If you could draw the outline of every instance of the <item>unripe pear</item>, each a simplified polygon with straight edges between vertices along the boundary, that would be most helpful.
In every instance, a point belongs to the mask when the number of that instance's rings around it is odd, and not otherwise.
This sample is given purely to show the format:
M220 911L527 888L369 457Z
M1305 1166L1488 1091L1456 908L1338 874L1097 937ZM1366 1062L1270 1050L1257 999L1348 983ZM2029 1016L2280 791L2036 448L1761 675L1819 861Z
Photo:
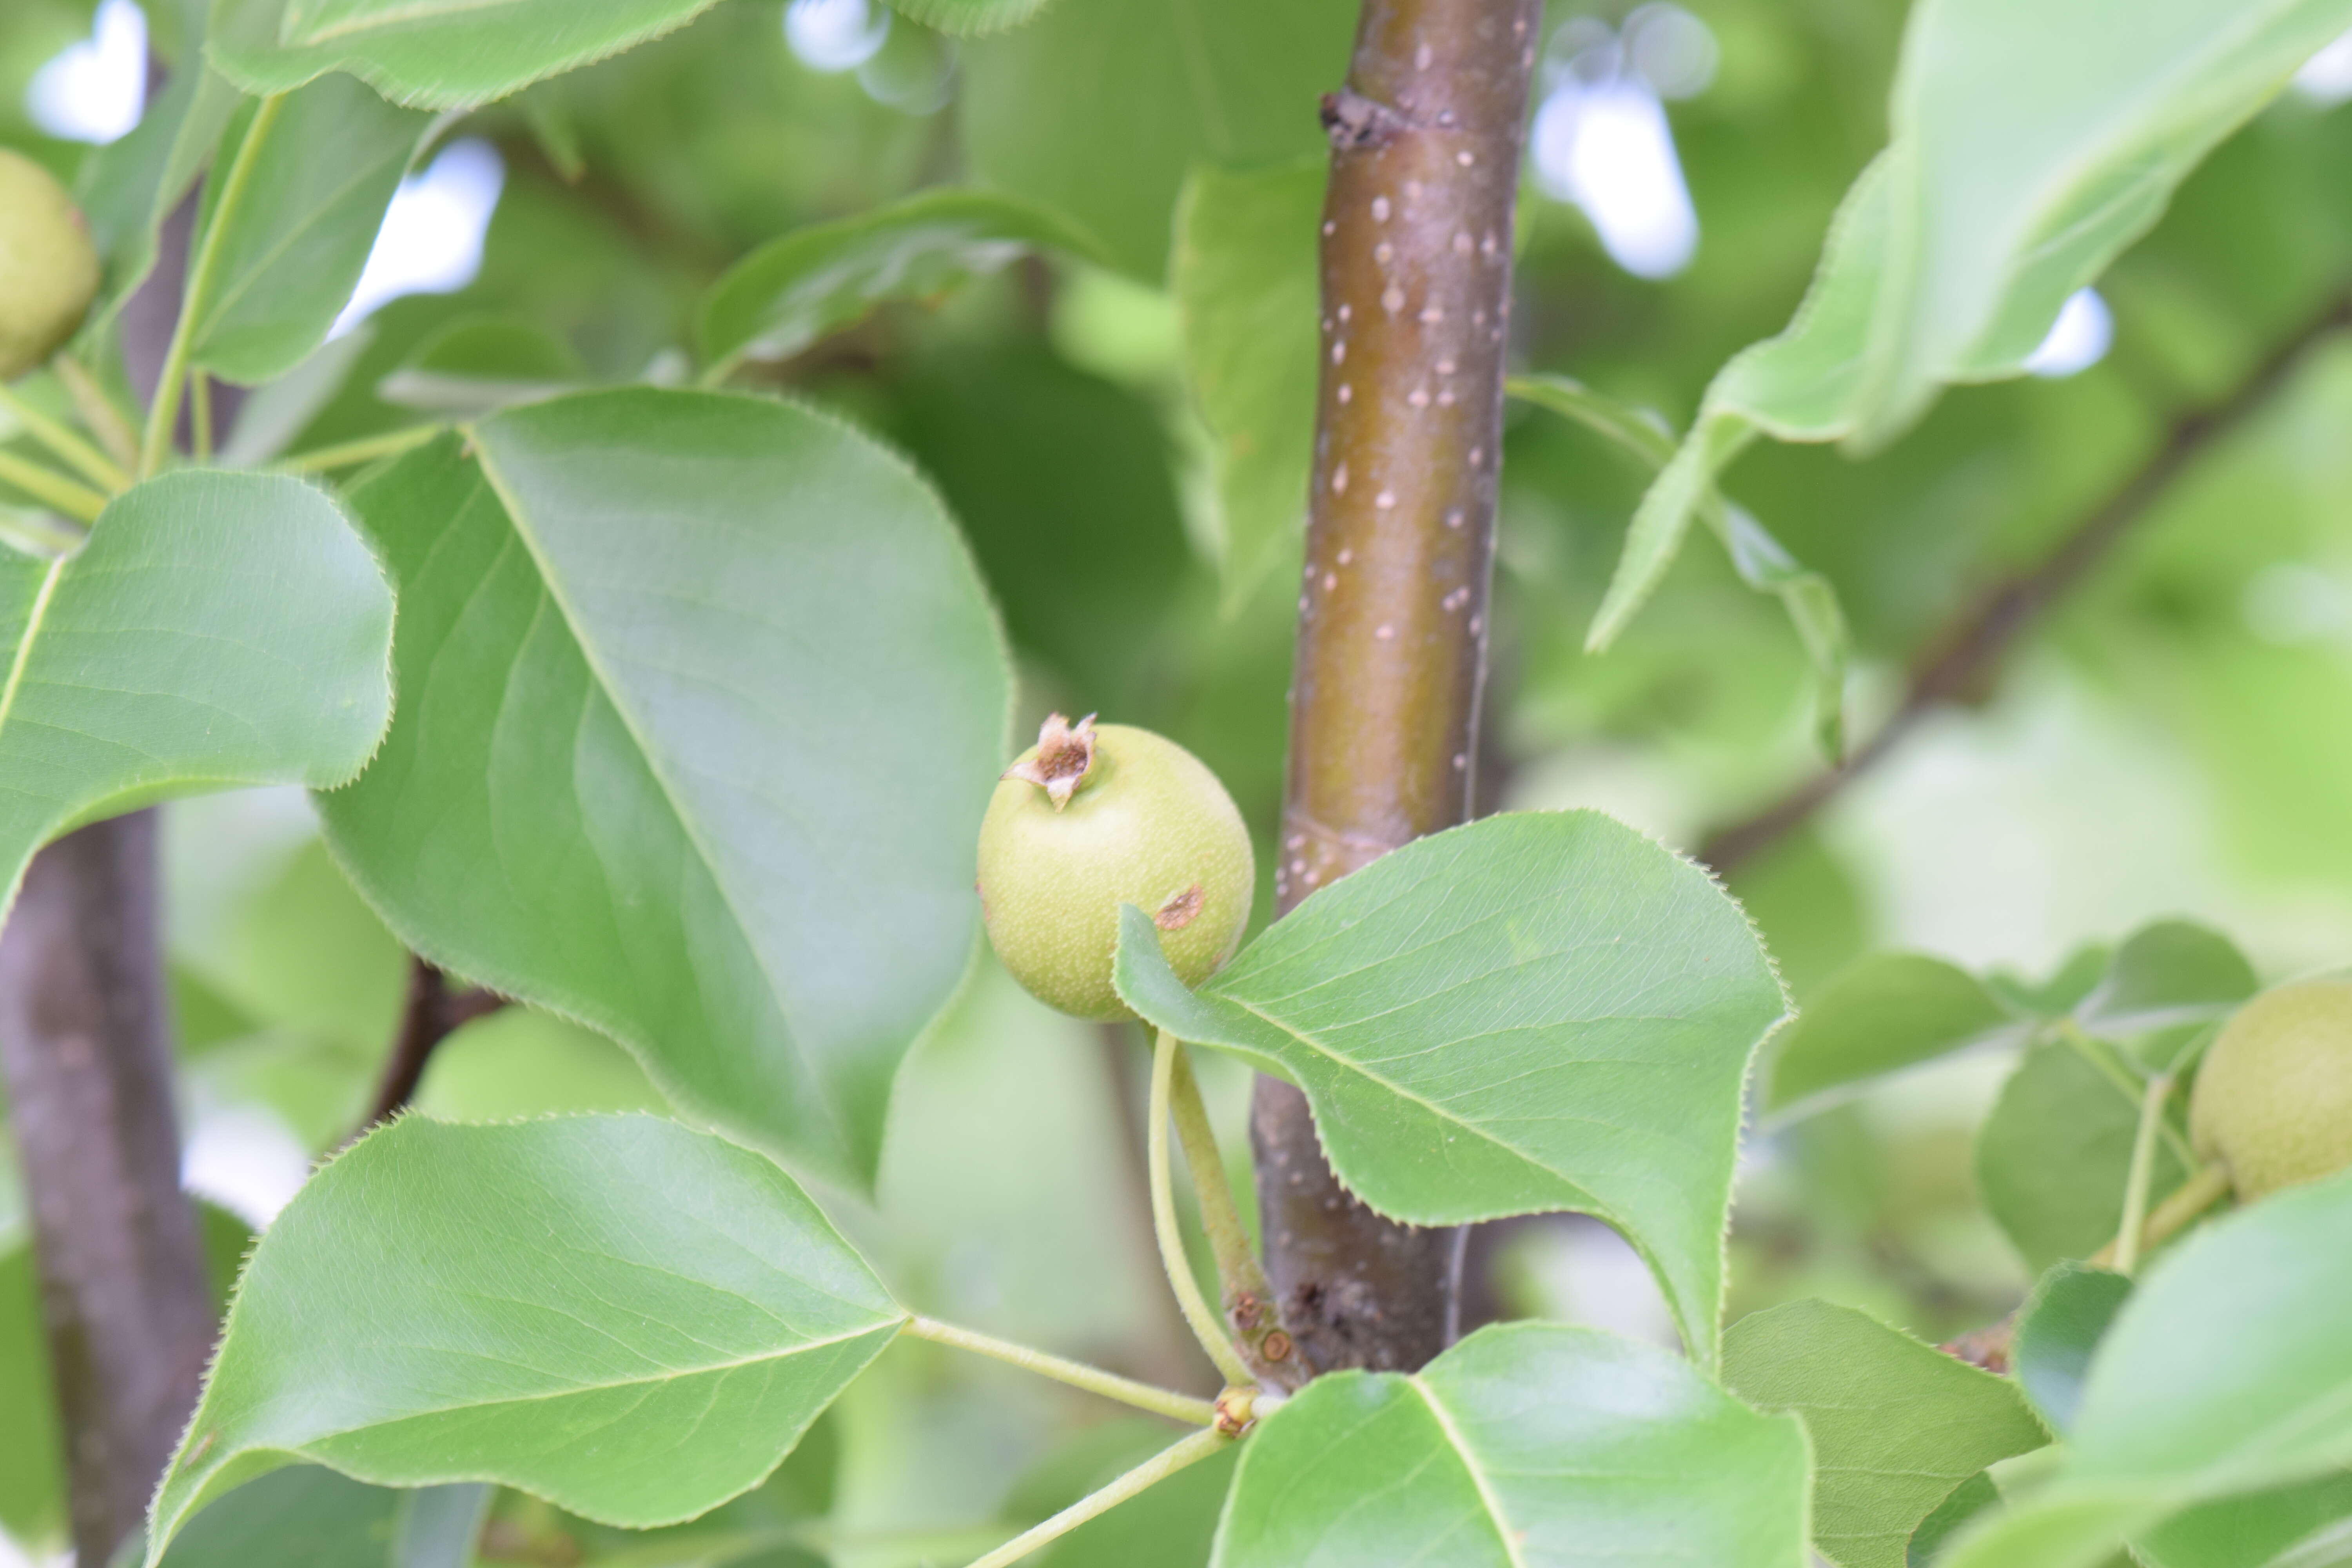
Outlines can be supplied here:
M63 187L43 167L19 153L0 147L0 382L13 381L42 364L78 328L100 286L100 265L84 220Z
M1058 713L998 784L984 819L979 844L979 885L989 938L1006 968L1032 994L1066 1014L1098 1020L1133 1016L1111 984L1122 905L1133 904L1154 919L1167 961L1187 985L1197 984L1231 956L1248 921L1255 889L1254 855L1242 816L1215 774L1183 748L1149 731L1085 720L1074 728Z
M2284 985L2255 997L2234 1014L2205 1056L2192 1091L2189 1122L2193 1147L2201 1157L2225 1164L2240 1200L2251 1201L2280 1188L2319 1179L2352 1166L2352 982L2315 979Z

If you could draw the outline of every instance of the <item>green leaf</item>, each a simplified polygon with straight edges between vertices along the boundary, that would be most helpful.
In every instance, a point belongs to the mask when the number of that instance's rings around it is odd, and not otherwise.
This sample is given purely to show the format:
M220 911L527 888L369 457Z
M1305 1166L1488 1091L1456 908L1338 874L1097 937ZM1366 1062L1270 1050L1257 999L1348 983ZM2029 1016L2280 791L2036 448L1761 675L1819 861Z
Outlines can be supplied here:
M1349 8L1321 0L1167 0L1167 4L1085 3L1049 5L1032 26L971 47L961 100L965 147L983 179L1063 212L1102 242L1117 267L1156 285L1165 271L1174 207L1186 175L1198 163L1244 165L1309 153L1325 146L1313 105L1345 77L1354 18Z
M2352 1336L2344 1332L2344 1302L2352 1291L2352 1175L2277 1194L2197 1232L2159 1259L2125 1306L2096 1352L2063 1461L2047 1486L1969 1531L1938 1568L2084 1568L2126 1535L2147 1531L2194 1504L2315 1479L2352 1463Z
M1379 1213L1410 1224L1442 1225L1565 1209L1596 1215L1623 1233L1655 1270L1694 1358L1714 1364L1723 1288L1722 1246L1746 1073L1758 1044L1787 1012L1779 982L1741 910L1700 868L1598 812L1505 814L1412 842L1316 894L1263 933L1197 992L1186 992L1162 960L1149 917L1127 912L1117 963L1118 992L1149 1021L1187 1040L1228 1049L1306 1090L1327 1152L1347 1186Z
M650 1531L616 1529L571 1515L558 1515L551 1531L517 1555L583 1559L626 1568L826 1568L824 1558L801 1549L833 1509L841 1455L842 1412L829 1411L807 1429L782 1465L759 1485L688 1522ZM1164 1445L1166 1426L1154 1426Z
M2115 1237L2121 1221L2124 1191L2143 1092L2140 1081L2097 1042L2036 1044L2028 1050L1977 1135L1977 1183L1985 1205L2032 1270L2040 1271L2064 1258L2085 1258ZM2158 1199L2186 1178L2185 1142L2176 1131L2158 1146L2151 1193Z
M478 1530L494 1489L477 1483L461 1483L407 1491L370 1486L318 1466L299 1466L276 1471L226 1494L191 1519L162 1559L165 1568L469 1568Z
M1983 976L1988 988L2009 1005L2037 1017L2053 1020L2068 1016L2105 977L2113 960L2112 949L2095 942L2077 949L2042 982L2034 984L2013 973L1995 970Z
M173 796L262 783L299 783L327 789L346 783L365 764L383 731L391 699L385 667L394 605L381 569L334 502L320 490L289 478L185 470L143 483L111 500L78 553L50 562L0 550L0 640L11 663L0 702L0 906L11 900L26 861L42 844L70 827Z
M2155 922L2133 933L2116 951L2100 983L2074 1009L2074 1016L2086 1032L2121 1039L2156 1030L2211 1023L2225 1017L2258 988L2251 963L2227 938L2209 929L2179 920Z
M1428 1568L1591 1568L1637 1561L1706 1563L1709 1568L1801 1568L1805 1560L1806 1447L1795 1420L1759 1415L1726 1395L1675 1355L1593 1330L1531 1321L1486 1327L1413 1375L1347 1372L1318 1377L1266 1419L1245 1445L1217 1541L1214 1568L1297 1568L1307 1563L1412 1563Z
M591 375L572 346L541 325L514 317L478 315L459 318L433 331L395 370L377 384L377 394L383 401L445 416L477 417L505 406L583 389Z
M241 87L258 95L289 91L331 71L349 72L398 103L436 110L469 108L503 97L530 83L622 51L683 25L712 4L706 0L501 0L499 4L457 3L415 4L414 0L220 0L235 19L218 29L207 50L215 66Z
M1171 475L1165 424L1150 402L1103 378L1076 369L1040 344L1013 344L903 356L889 382L897 416L888 431L940 488L976 556L1016 647L1050 663L1068 690L1087 694L1083 708L1115 711L1128 705L1138 683L1160 668L1154 653L1191 564L1181 506Z
M1178 205L1170 281L1179 308L1186 379L1210 435L1223 529L1223 600L1229 612L1300 543L1307 512L1318 371L1318 230L1328 161L1319 157L1248 173L1203 166L1193 171Z
M2099 1342L2132 1290L2128 1277L2066 1261L2056 1266L2040 1280L2032 1297L2021 1310L2012 1346L2012 1372L2018 1383L2053 1431L2063 1435L2071 1430L2079 1409L2084 1380Z
M263 1237L247 1268L197 1411L153 1504L150 1568L193 1511L229 1489L291 1463L312 1462L382 1486L488 1479L535 1493L591 1519L635 1528L678 1521L750 1489L774 1468L813 1420L898 1331L905 1314L799 1187L772 1163L719 1139L646 1116L575 1117L492 1126L450 1126L412 1114L373 1134L314 1175Z
M1904 1568L1912 1535L1955 1489L1996 1461L2041 1447L2049 1440L2013 1385L1850 1308L1807 1299L1744 1317L1726 1333L1723 1363L1727 1387L1759 1410L1793 1412L1801 1418L1811 1440L1814 1463L1813 1544L1839 1568Z
M1749 588L1779 597L1814 671L1817 739L1832 761L1843 755L1844 685L1852 639L1835 590L1822 574L1806 570L1753 516L1716 491L1710 479L1693 506L1720 540L1737 574ZM1600 435L1636 459L1647 472L1659 472L1675 458L1672 430L1656 415L1622 405L1566 376L1545 374L1510 378L1506 388L1510 395L1568 417ZM1605 646L1609 639L1597 626L1589 647Z
M292 368L246 395L233 425L215 449L215 460L221 467L257 468L280 456L343 391L352 372L373 342L374 327L364 321L315 348Z
M2121 30L2106 0L2051 0L2024 26L2008 0L1948 0L1913 7L1890 103L1892 142L1855 182L1835 218L1810 292L1784 332L1736 356L1717 374L1685 446L1643 500L1591 637L1596 647L1609 643L1663 577L1712 478L1757 434L1876 449L1919 418L1945 384L2016 376L2071 293L2088 283L2159 217L2175 186L2221 141L2273 98L2302 62L2352 24L2352 0L2152 0Z
M990 783L1003 764L1008 680L1001 640L966 552L934 495L896 457L830 418L762 399L637 388L580 395L509 411L422 448L352 489L352 500L387 555L404 602L394 662L403 696L382 756L358 785L320 802L337 858L403 939L446 967L604 1030L629 1047L666 1092L700 1116L838 1180L870 1183L897 1064L961 978L977 927L972 855Z
M934 189L858 216L798 229L753 250L709 286L701 304L698 332L704 360L719 374L740 359L782 360L864 317L882 301L927 298L999 269L1023 255L1041 248L1090 257L1096 247L1057 215L1004 194L976 190Z
M1988 1472L1980 1472L1956 1487L1916 1529L1906 1548L1906 1568L1930 1568L1945 1544L1968 1521L1985 1510L1998 1505L2000 1494Z
M17 1413L0 1424L0 1529L29 1547L52 1542L64 1534L66 1509L63 1487L63 1443L58 1422L35 1264L30 1247L20 1240L0 1253L0 1409Z
M394 108L348 77L330 77L256 107L222 157L205 188L203 230L191 260L186 307L189 363L237 383L258 384L290 369L318 347L352 295L405 167L429 125L428 116Z
M2136 1559L2147 1568L2285 1568L2278 1560L2315 1536L2336 1536L2334 1546L2339 1552L2348 1544L2347 1526L2352 1526L2352 1476L2339 1472L2284 1488L2208 1502L2176 1515L2131 1542ZM2340 1555L2333 1559L2336 1568L2345 1561ZM2306 1568L2324 1568L2315 1561ZM2315 1556L2321 1546L2307 1549Z
M2346 1568L2352 1563L2352 1519L2343 1519L2319 1528L2272 1558L2263 1568Z
M498 1489L483 1483L459 1483L415 1489L407 1494L394 1525L393 1568L473 1568L476 1548Z
M294 852L276 876L255 887L234 911L223 910L212 929L184 942L192 959L208 960L205 978L257 1026L287 1028L343 1047L373 1062L398 1026L410 982L409 955L332 863L322 844L313 839Z
M75 193L107 271L100 303L91 314L94 323L108 321L148 277L156 262L159 232L166 216L179 205L203 172L240 99L238 91L192 52L127 134L93 151L85 164ZM201 26L205 8L195 8L194 20Z
M916 21L946 34L970 36L998 32L1028 22L1048 0L889 0L895 9Z
M1769 1058L1763 1107L1767 1113L1791 1120L1824 1108L1874 1079L2016 1029L2019 1021L1977 978L1948 963L1918 953L1885 953L1864 958L1837 973L1778 1038Z

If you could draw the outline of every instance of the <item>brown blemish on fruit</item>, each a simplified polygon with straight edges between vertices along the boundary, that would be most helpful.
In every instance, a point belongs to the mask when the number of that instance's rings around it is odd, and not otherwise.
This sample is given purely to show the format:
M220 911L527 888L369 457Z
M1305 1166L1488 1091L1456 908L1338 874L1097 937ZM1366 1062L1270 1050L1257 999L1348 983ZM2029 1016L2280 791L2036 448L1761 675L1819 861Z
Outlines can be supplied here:
M1292 1352L1293 1345L1291 1338L1286 1331L1276 1329L1266 1335L1260 1348L1262 1356L1269 1363L1279 1363L1286 1360Z
M1062 809L1084 781L1093 763L1096 745L1095 715L1089 714L1074 726L1059 712L1050 714L1040 730L1036 754L1006 770L1001 778L1025 780L1045 790L1056 811Z
M1170 898L1154 915L1154 924L1163 931L1178 931L1190 924L1201 912L1205 898L1204 888L1196 883Z

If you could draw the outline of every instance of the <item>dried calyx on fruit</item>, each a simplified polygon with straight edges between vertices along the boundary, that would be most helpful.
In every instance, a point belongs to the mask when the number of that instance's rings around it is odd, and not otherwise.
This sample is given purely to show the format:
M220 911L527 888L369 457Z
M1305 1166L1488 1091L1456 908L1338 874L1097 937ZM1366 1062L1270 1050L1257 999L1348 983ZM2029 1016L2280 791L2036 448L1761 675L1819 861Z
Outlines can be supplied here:
M100 285L100 265L83 217L62 186L43 167L19 153L0 147L0 381L13 381L45 363L79 326Z
M1153 916L1169 963L1188 985L1201 983L1232 954L1248 921L1255 888L1254 856L1241 815L1214 774L1185 749L1149 731L1054 715L1045 721L1037 742L1001 776L983 822L979 847L980 893L990 941L1007 969L1034 994L1066 1013L1097 1020L1132 1016L1111 984L1121 906L1132 903Z
M2283 1187L2319 1179L2352 1166L2352 982L2323 978L2282 985L2252 1000L2232 1016L2203 1059L2192 1093L2189 1126L2194 1147L2200 1157L2222 1163L2241 1200L2252 1200Z

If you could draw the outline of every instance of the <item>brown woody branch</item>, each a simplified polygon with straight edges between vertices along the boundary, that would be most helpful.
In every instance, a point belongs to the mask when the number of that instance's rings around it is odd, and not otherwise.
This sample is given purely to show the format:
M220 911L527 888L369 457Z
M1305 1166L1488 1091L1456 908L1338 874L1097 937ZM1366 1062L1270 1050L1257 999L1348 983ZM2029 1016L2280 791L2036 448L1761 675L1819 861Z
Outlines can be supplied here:
M1393 847L1470 816L1483 677L1512 257L1513 212L1529 79L1538 41L1540 0L1365 0L1347 86L1324 102L1334 153L1321 237L1322 363L1277 890L1279 910ZM1345 1193L1325 1161L1300 1092L1265 1078L1256 1086L1252 1121L1269 1274L1280 1308L1310 1368L1419 1366L1451 1337L1461 1234L1391 1225Z
M181 1188L168 997L159 936L156 816L152 808L84 827L43 848L31 861L0 937L0 1056L30 1217L46 1346L56 1394L73 1543L79 1562L102 1564L142 1523L146 1504L195 1399L214 1334L214 1307L194 1205ZM141 397L152 399L181 301L184 258L198 199L191 195L163 223L155 270L126 303L119 325L125 368ZM215 400L223 422L234 416L233 403Z
M150 809L81 828L41 850L31 862L0 940L0 1052L30 1215L45 1334L60 1422L73 1540L79 1562L103 1564L137 1527L194 1402L214 1335L214 1308L194 1208L180 1188L180 1145L173 1107L170 1027L157 920L156 816Z
M452 991L444 972L423 958L412 955L408 994L401 1023L367 1114L352 1135L354 1139L404 1108L412 1100L432 1055L441 1042L465 1024L504 1007L507 999L476 986Z
M1979 700L1990 688L2010 651L2053 605L2081 582L2147 514L2173 481L2215 442L2239 426L2279 390L2315 344L2352 322L2352 299L2338 297L2281 343L2234 388L2219 401L2177 415L2158 447L2034 566L1996 582L1923 647L1901 704L1880 729L1839 766L1824 770L1750 817L1715 831L1703 842L1698 857L1719 873L1727 873L1773 846L1812 816L1855 779L1876 766L1931 713L1945 705Z

